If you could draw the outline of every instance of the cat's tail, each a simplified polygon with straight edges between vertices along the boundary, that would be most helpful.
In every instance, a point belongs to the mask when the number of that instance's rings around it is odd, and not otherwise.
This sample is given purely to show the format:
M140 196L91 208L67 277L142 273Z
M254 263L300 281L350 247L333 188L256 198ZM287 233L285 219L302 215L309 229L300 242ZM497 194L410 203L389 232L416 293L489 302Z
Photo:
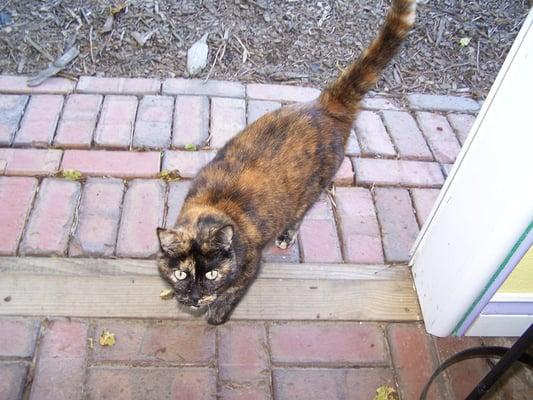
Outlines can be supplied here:
M319 100L327 109L336 114L347 114L352 117L364 95L373 87L379 78L382 71L394 55L414 23L416 11L416 0L392 0L392 5L378 35L356 61L352 64L331 84L322 92Z

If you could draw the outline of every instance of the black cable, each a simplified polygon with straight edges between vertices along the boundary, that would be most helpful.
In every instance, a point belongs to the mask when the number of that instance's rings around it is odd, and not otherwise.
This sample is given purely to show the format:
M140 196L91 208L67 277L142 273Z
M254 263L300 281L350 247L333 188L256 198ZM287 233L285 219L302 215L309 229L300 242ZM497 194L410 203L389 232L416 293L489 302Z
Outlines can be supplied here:
M436 369L426 384L420 396L420 400L426 400L427 394L432 383L436 378L441 373L450 366L462 361L475 358L503 358L512 348L496 346L489 346L485 347L477 347L465 350L458 353L449 358ZM533 357L527 353L518 354L516 360L521 362L533 369ZM490 386L485 386L481 395L490 389ZM484 382L487 377L493 371L491 370L480 384ZM480 398L481 397L468 397L469 400ZM503 369L502 374L507 370ZM497 363L493 370L498 365ZM497 379L501 374L496 377ZM523 335L524 338L527 335ZM518 342L516 342L514 348ZM474 391L478 388L476 387Z

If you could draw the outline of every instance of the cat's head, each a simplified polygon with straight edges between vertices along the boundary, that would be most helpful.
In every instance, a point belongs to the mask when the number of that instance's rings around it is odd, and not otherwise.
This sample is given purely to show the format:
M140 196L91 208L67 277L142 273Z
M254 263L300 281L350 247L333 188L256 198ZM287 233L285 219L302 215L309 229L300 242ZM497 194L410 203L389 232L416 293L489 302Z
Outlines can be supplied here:
M238 265L236 251L237 236L233 225L227 218L216 215L205 215L200 217L192 223L184 223L172 229L157 228L161 251L158 258L158 268L161 275L173 288L177 299L180 304L189 307L195 308L208 306L216 299L218 294L238 276Z

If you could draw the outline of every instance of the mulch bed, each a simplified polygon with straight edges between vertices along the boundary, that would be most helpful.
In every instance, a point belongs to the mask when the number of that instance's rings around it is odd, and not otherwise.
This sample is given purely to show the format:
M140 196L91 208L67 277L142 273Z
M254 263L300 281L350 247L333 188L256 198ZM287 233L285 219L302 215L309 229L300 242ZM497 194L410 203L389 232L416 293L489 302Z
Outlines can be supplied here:
M186 50L205 33L209 33L208 41L209 49L208 64L198 77L216 79L237 80L245 82L281 82L322 87L355 58L374 36L390 2L379 0L292 1L244 0L209 1L129 1L127 7L115 15L112 32L101 33L111 6L121 5L122 1L84 0L61 1L7 0L0 3L0 22L6 24L0 30L0 73L34 74L48 65L46 53L53 58L59 56L73 42L80 48L80 56L62 72L68 76L86 75L151 77L186 77ZM417 26L399 55L389 67L376 91L397 93L412 92L467 94L482 97L486 95L528 11L528 0L421 0L418 9ZM133 36L133 32L150 36L142 48ZM460 46L461 38L469 38L468 46Z

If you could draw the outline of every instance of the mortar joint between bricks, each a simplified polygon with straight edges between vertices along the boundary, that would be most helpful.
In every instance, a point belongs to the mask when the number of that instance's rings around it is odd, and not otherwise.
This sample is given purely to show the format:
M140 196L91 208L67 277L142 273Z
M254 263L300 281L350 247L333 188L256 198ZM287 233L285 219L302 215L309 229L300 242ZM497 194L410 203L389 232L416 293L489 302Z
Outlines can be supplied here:
M36 336L33 356L29 364L28 370L24 386L22 398L26 400L30 398L31 390L35 374L36 366L39 355L42 339L48 326L49 322L48 318L45 318L39 322L38 332Z
M333 221L335 225L335 232L336 232L339 244L339 248L341 253L342 263L346 263L346 259L344 245L342 240L343 236L342 228L340 222L340 217L337 210L336 202L332 203L331 197L335 198L335 194L328 194L327 199L328 204L331 208L333 216ZM355 165L353 169L354 171L354 180L355 184L354 187L356 186L355 169ZM335 201L335 199L332 200Z
M117 227L114 240L114 246L112 254L113 257L118 257L117 253L117 249L118 241L120 233L124 211L124 205L126 194L129 188L129 181L125 179L122 180L123 183L123 187L121 201L119 206L120 210L117 222Z
M27 231L30 219L33 213L43 180L47 177L36 177L37 181L35 191L33 197L30 202L28 210L26 214L24 223L23 227L17 246L15 254L20 256L20 247L23 241Z

